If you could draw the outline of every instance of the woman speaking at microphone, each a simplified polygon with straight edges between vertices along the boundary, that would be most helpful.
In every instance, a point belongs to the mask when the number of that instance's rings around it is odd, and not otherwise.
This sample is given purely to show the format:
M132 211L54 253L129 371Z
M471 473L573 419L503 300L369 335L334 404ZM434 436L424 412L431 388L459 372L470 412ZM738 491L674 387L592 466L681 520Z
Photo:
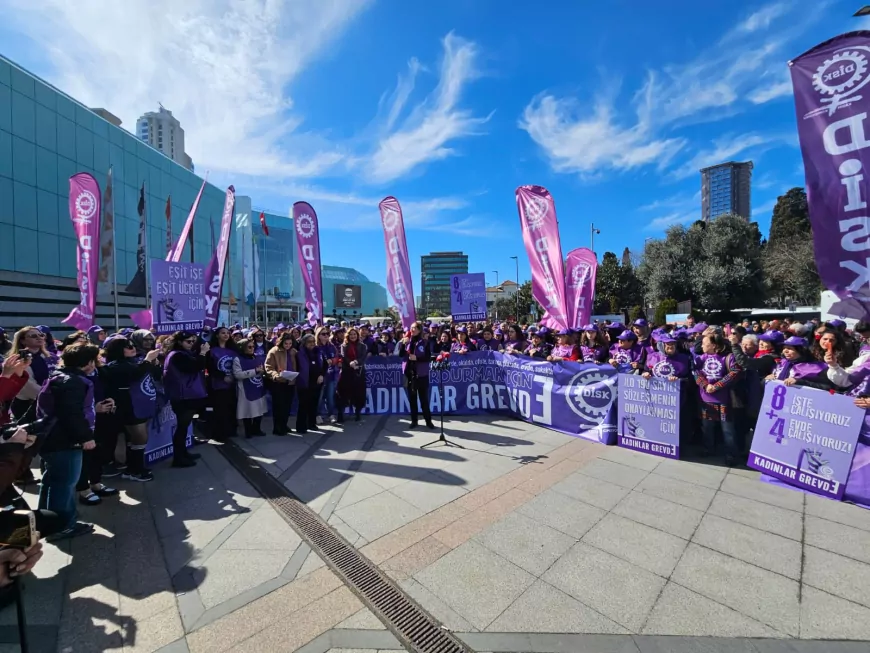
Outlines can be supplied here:
M422 337L421 325L415 321L410 327L409 334L402 339L401 344L400 356L407 359L404 363L404 373L411 414L411 428L418 427L419 412L418 405L418 399L422 407L424 419L428 428L434 429L429 402L429 366L430 356L426 341Z

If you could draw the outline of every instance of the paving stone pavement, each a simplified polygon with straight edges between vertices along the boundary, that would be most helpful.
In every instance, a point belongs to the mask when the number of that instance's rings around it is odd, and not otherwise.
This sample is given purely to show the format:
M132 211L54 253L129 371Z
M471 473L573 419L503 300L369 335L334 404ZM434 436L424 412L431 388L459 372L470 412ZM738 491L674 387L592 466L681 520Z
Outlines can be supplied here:
M328 426L302 437L266 437L238 441L242 448L388 575L412 598L475 651L655 652L708 651L766 653L811 651L867 653L870 627L870 511L760 482L755 472L684 461L672 461L581 440L513 420L466 419L448 421L448 435L468 448L418 448L436 437L431 431L410 431L405 419L368 417L361 425ZM96 534L46 549L46 556L27 583L26 595L33 650L70 653L114 650L151 652L294 651L309 653L403 650L398 640L212 445L206 445L199 466L179 471L159 464L152 484L119 483L121 498L81 512L97 524ZM15 611L0 612L0 653L15 649Z

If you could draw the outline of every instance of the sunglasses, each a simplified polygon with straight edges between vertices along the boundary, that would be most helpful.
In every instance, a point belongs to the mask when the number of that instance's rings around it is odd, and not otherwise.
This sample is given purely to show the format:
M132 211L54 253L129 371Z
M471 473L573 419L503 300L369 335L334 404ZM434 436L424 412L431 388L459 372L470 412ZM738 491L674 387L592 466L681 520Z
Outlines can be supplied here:
M186 344L190 344L192 345L196 343L196 339L193 339L189 340L184 340L183 342Z
M35 338L40 339L45 337L45 335L40 332L35 332L37 333L32 333L26 334L26 336L24 337L31 338Z
M131 343L126 343L124 346L125 349L135 349L135 345L134 345Z

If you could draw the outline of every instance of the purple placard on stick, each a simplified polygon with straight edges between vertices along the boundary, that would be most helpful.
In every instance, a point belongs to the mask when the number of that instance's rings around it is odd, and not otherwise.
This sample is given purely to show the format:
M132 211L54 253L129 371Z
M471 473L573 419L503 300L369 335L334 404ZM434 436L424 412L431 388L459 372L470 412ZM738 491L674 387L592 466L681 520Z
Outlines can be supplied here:
M855 406L853 398L798 386L787 386L780 382L767 382L747 465L768 475L805 490L838 500L842 499L854 455L865 411Z
M451 281L451 314L453 321L470 321L485 320L487 316L485 273L452 274Z
M152 306L153 327L158 335L169 334L179 331L196 331L201 331L206 315L205 280L205 266L201 264L174 262L151 259Z
M680 381L674 382L659 378L646 379L640 376L620 373L618 380L617 421L618 442L619 446L654 455L675 459L679 458L680 406Z

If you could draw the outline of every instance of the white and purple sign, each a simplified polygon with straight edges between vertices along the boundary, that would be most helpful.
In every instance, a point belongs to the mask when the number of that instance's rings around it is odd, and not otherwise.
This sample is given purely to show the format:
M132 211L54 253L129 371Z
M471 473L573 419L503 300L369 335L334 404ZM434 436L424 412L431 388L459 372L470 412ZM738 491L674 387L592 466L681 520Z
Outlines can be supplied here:
M292 208L292 215L296 232L297 253L301 264L303 283L305 290L305 302L309 323L313 325L321 323L323 316L322 277L318 217L312 206L306 202L295 202Z
M69 213L76 235L77 282L80 293L80 302L62 322L82 331L94 325L95 317L98 277L101 204L101 196L99 187L93 176L87 173L78 173L69 178Z
M379 207L384 234L387 263L387 289L394 302L403 328L408 329L416 319L416 310L414 302L413 288L402 211L397 199L389 195L379 203Z
M169 334L179 331L201 331L205 319L207 304L205 294L205 266L201 264L174 262L151 259L152 310L152 325L158 335Z
M799 386L786 386L783 382L767 382L747 465L768 475L804 490L839 500L843 497L865 411L854 405L854 398Z
M487 316L486 297L486 285L484 273L452 274L451 281L451 313L453 321L470 321L485 320Z
M628 374L619 374L618 385L617 418L618 446L654 455L675 459L679 458L680 406L680 382L655 377L647 379L640 376Z

